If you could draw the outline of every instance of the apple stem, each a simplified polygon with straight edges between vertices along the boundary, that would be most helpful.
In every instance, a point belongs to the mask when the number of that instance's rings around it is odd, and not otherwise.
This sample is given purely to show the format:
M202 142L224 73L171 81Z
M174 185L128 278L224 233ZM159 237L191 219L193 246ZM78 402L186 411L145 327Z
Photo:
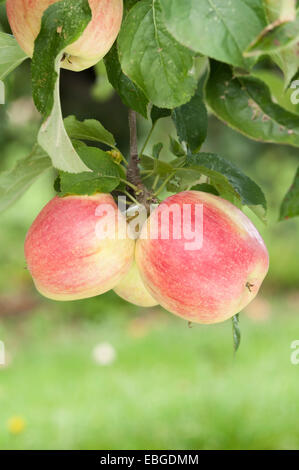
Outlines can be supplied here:
M124 191L124 193L133 203L138 205L138 201L127 191Z
M163 183L154 194L156 195L154 196L157 196L164 190L168 183L173 177L174 173L171 173L165 180Z
M255 285L248 282L246 284L247 289L248 287L249 292L252 292L252 289L254 286Z
M125 179L121 178L120 177L120 181L124 183L132 189L135 191L133 192L138 192L138 187L133 184L129 181Z
M152 186L153 191L155 191L159 181L160 177L160 175L157 175Z
M151 127L150 132L149 132L147 137L141 150L140 155L144 155L143 154L147 146L147 144L148 144L155 129L157 122L157 120Z

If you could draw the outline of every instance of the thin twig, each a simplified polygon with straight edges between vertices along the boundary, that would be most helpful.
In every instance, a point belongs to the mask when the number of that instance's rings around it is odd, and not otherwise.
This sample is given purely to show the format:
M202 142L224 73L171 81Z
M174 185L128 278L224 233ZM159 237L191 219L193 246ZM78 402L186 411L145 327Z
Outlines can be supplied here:
M120 178L120 181L124 183L136 192L138 192L138 187L133 184L127 180L122 178Z
M137 116L135 111L129 109L129 118L130 140L130 160L127 173L127 180L135 186L142 184L138 164L138 152L137 129Z
M165 188L170 180L173 178L174 174L175 173L171 173L165 180L163 183L154 194L156 196L158 196Z
M160 175L157 175L154 181L152 186L152 190L155 191L157 186L160 179Z
M124 191L124 194L133 202L138 205L139 204L137 200L127 191Z
M139 162L138 149L137 126L137 116L135 111L129 109L129 118L130 140L130 160L129 165L127 171L127 180L129 184L128 192L133 189L135 194L134 195L139 203L144 205L149 213L151 203L155 201L156 199L150 191L146 187L143 183L142 180L138 164Z

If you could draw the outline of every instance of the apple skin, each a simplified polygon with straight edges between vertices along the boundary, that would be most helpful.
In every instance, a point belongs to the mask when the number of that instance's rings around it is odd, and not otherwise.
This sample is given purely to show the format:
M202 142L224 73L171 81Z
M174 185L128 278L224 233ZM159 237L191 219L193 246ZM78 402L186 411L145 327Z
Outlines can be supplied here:
M187 191L167 198L151 215L143 227L136 248L136 261L143 281L152 296L167 310L189 321L207 324L222 322L238 313L255 298L269 267L269 258L266 246L256 228L243 212L229 202L217 196L199 191ZM186 243L191 241L184 238L174 239L173 219L170 218L170 239L161 239L161 216L173 204L178 204L182 212L184 204L191 204L192 210L191 222L194 228L196 220L195 204L203 204L203 248L191 251L186 250ZM156 239L145 238L153 226L159 231Z
M140 276L138 268L135 262L134 262L129 272L120 282L114 289L115 293L120 297L129 302L135 305L142 307L152 307L158 305L158 303L149 293L145 287L143 282Z
M112 46L119 32L121 25L123 13L123 0L89 0L89 4L92 11L92 20L89 24L81 37L75 42L67 47L65 53L69 56L60 64L63 68L75 71L80 71L92 66L98 62L105 56ZM55 3L60 0L7 0L6 5L8 19L13 33L21 48L25 51L28 56L32 57L34 48L34 42L39 33L41 25L41 19L44 12L50 5Z
M134 259L135 241L128 236L126 219L121 215L111 195L107 194L99 194L92 196L69 196L61 198L56 196L48 203L34 221L27 235L25 242L25 255L28 267L38 291L44 296L54 300L66 301L87 298L99 295L115 287L118 283L128 272ZM101 239L96 232L97 225L101 220L107 223L108 230L106 239ZM117 235L123 230L126 235L122 238ZM106 215L105 207L109 209L109 215Z

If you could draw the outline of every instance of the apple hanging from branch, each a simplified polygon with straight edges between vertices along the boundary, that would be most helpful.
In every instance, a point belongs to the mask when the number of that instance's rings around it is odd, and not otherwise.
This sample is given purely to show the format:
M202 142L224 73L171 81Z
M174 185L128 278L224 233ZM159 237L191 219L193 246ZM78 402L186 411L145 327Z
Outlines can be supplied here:
M135 262L134 262L129 272L120 282L114 289L115 293L120 297L129 302L135 305L143 307L152 307L158 305L158 303L150 294L146 288L142 280L140 275L139 270Z
M128 272L132 264L134 257L135 241L129 236L126 219L120 212L111 195L107 194L97 194L93 196L68 196L62 198L55 196L44 208L33 223L27 235L25 243L25 255L28 268L32 276L37 289L42 295L51 299L64 301L81 299L96 296L114 288ZM97 226L104 219L107 230L104 237L99 237Z
M152 296L167 310L189 321L210 324L225 321L245 308L255 297L268 270L269 260L267 249L258 231L246 215L230 202L214 195L197 191L186 191L167 198L151 215L143 227L136 246L136 261L143 281ZM184 209L187 205L191 206L191 229L197 231L202 230L202 244L195 249L189 249L190 237L185 230ZM178 208L179 218L167 216L174 207ZM201 214L195 210L196 205L203 208ZM165 224L169 219L169 235L167 238L168 226L165 230ZM155 238L151 237L153 233L158 235Z
M81 71L94 65L102 59L111 48L119 32L122 20L123 12L123 0L89 0L89 4L92 12L92 20L89 24L81 37L75 42L66 48L65 53L65 57L60 67L75 71ZM7 0L6 5L8 19L13 33L21 48L32 58L34 47L34 42L40 31L42 15L49 6L60 0Z

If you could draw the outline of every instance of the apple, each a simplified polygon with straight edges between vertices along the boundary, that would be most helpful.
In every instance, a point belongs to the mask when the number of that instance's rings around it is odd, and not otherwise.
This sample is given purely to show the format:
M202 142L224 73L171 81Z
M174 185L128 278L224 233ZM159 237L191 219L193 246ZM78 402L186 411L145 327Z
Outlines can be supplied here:
M54 197L43 209L32 224L25 241L25 255L28 267L38 291L46 297L51 299L64 301L81 299L96 296L114 288L128 272L134 259L135 240L129 236L126 219L119 211L117 206L110 194L97 194L93 196L80 196ZM102 231L105 236L99 236L100 232L98 228L100 223L106 228L106 232Z
M111 48L119 32L122 20L123 10L123 0L89 0L89 4L92 11L92 20L89 24L81 37L75 42L67 47L65 51L66 56L61 67L75 71L80 71L92 66L101 60ZM32 57L34 48L34 42L40 31L42 15L47 8L60 0L7 0L6 4L8 19L13 33L21 48L26 52L28 56Z
M143 282L140 276L139 271L135 262L134 262L129 272L120 282L114 289L117 295L127 301L138 306L145 307L150 307L158 305L158 303L149 293L145 287Z
M254 299L268 270L269 260L267 249L258 231L244 213L231 203L217 196L197 191L185 191L168 198L152 213L143 227L136 246L136 261L143 281L152 296L167 310L189 321L210 324L224 321L238 313ZM196 243L190 241L192 232L196 235ZM167 238L168 224L169 220L169 233ZM170 215L172 210L176 215ZM187 218L189 209L190 219ZM186 222L190 222L188 228Z

